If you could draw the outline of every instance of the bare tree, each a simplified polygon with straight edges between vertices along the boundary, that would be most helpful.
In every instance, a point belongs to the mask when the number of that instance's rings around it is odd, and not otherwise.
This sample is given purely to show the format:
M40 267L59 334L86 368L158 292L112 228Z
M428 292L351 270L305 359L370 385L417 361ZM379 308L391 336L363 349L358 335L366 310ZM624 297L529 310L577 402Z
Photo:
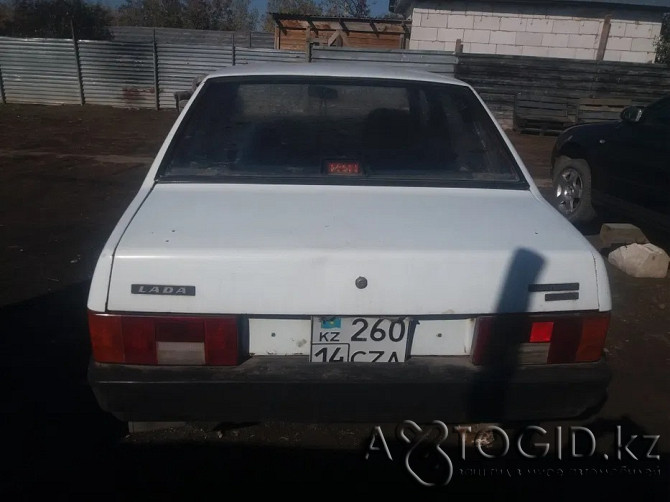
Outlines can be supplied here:
M361 18L370 17L370 8L368 0L323 0L323 6L325 14L331 16L352 17Z
M251 7L251 0L126 0L125 4L119 8L117 22L122 25L163 27L222 30L256 30L259 18L258 10Z
M314 0L269 0L268 2L266 18L264 24L264 31L273 32L275 27L273 19L270 15L271 13L296 14L317 16L323 14L322 6Z
M12 10L8 4L0 2L0 32L2 34L11 21L12 15Z
M660 37L655 41L656 51L656 62L661 63L667 63L670 67L670 13L664 14Z
M111 20L111 14L108 9L100 5L93 5L80 0L15 0L11 5L3 4L4 9L0 15L0 35L25 37L70 38L72 34L72 24L76 27L78 37L89 39L107 39L111 37L107 28Z

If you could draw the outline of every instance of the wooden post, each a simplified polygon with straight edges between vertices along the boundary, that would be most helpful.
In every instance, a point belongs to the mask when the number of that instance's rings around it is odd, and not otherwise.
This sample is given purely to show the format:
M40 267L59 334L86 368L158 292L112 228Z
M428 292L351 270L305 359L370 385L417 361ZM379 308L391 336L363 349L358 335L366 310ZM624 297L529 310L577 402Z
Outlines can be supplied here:
M156 31L154 27L153 34L153 41L152 45L153 49L154 86L155 98L155 106L156 110L160 110L159 81L158 54L157 50Z
M306 50L307 62L310 63L312 62L312 44L310 40L309 39L306 43Z
M598 48L596 58L597 61L602 61L604 58L611 28L611 23L612 15L607 15L604 20Z
M401 25L403 30L403 33L401 41L401 48L404 49L408 49L408 41L409 43L411 33L405 21L403 21Z
M71 18L71 29L75 59L77 79L79 88L80 100L80 104L83 106L85 103L85 97L81 67L78 43L74 26L73 20Z
M459 55L463 53L463 44L461 39L457 39L455 45L455 54Z

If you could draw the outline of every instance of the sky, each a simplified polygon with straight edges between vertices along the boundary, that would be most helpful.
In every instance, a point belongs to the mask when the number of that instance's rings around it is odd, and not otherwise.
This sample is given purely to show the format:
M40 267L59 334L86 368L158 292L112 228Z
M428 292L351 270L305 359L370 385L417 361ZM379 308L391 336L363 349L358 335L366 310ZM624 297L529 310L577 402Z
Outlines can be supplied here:
M388 0L370 0L371 13L372 17L380 17L388 12ZM100 3L112 7L116 7L124 3L124 0L87 0L92 3ZM253 7L257 8L261 14L265 13L267 6L267 0L251 0Z

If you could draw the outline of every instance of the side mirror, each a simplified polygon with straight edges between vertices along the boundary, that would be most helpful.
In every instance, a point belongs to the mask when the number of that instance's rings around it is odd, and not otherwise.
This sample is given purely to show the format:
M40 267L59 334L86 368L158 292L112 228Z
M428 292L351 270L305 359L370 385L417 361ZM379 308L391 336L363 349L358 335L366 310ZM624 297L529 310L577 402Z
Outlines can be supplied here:
M643 112L643 108L638 106L629 106L624 109L621 113L621 119L626 122L633 123L638 123L642 118Z

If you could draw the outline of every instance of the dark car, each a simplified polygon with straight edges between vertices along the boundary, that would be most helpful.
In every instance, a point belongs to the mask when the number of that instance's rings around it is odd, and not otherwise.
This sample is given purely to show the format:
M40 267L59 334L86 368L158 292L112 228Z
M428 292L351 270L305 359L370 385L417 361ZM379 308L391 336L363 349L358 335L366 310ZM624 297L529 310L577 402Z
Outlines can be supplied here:
M632 106L623 110L620 121L580 125L567 129L558 138L552 154L552 174L556 208L572 222L583 222L591 220L595 215L594 207L608 206L623 211L633 218L670 229L670 95L646 107Z

